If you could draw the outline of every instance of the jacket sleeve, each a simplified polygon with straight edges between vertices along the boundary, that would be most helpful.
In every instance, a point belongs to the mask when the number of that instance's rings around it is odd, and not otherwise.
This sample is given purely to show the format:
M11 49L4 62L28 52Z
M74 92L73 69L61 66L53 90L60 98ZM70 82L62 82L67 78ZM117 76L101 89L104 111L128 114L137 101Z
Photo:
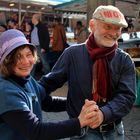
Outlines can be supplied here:
M136 81L135 68L134 63L128 55L124 57L126 58L122 60L123 61L117 64L116 62L112 67L115 72L117 68L121 69L119 73L114 72L114 75L111 76L115 79L116 83L114 84L115 86L113 90L113 96L111 100L104 106L100 108L102 111L104 115L105 122L115 121L116 120L120 119L125 116L130 112L136 97L135 92L136 94ZM117 59L116 57L115 59Z
M59 58L49 74L41 77L40 81L39 79L39 84L43 85L43 88L44 86L48 94L50 94L50 92L52 92L58 88L62 87L65 82L67 81L67 77L69 72L67 71L69 71L68 67L69 63L67 50L65 50Z
M55 112L66 111L66 103L67 99L66 97L52 96L51 96L47 93L45 88L41 85L37 83L38 82L33 79L32 83L30 85L32 84L32 87L34 87L34 91L35 91L38 97L38 101L40 102L42 110L43 110L47 112ZM36 83L33 83L34 82Z
M1 117L4 121L6 123L18 132L27 138L31 140L54 140L62 138L71 137L71 136L80 134L80 124L79 119L72 119L64 121L54 122L56 123L51 122L43 123L36 117L36 115L29 111L24 111L18 110L16 111L10 111L5 113L1 115Z
M66 97L62 97L50 96L46 96L46 97L42 102L42 109L47 112L55 112L66 111Z

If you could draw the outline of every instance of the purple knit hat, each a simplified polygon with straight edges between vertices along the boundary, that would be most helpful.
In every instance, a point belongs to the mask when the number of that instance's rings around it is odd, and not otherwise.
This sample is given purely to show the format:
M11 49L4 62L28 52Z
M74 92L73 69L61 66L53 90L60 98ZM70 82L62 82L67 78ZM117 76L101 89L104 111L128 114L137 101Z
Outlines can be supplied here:
M10 52L16 48L21 46L24 45L29 45L34 47L34 48L36 47L32 44L30 44L22 32L16 29L12 29L8 30L4 32L0 35L0 65L6 57Z

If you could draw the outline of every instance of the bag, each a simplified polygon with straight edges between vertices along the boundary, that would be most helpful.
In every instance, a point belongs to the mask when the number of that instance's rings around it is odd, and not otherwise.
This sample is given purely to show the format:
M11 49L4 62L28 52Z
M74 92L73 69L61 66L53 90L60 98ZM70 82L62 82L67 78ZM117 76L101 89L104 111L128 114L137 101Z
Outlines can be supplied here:
M64 42L64 49L69 47L70 45L66 42Z

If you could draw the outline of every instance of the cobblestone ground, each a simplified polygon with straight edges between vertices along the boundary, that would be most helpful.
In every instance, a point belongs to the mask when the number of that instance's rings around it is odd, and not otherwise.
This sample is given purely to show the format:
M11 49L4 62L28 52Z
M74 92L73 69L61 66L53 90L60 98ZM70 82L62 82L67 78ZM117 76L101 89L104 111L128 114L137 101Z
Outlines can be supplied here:
M132 111L123 119L125 131L125 140L140 140L140 107L133 107ZM45 122L50 121L54 122L62 120L64 120L68 119L68 116L66 112L54 113L47 113L43 112L43 118ZM53 95L65 96L67 92L67 84L65 84L62 88L53 93ZM62 140L69 140L69 138L65 139Z
M140 140L140 107L133 107L133 108L129 114L125 117L123 121L124 121L124 125L125 131L126 140Z

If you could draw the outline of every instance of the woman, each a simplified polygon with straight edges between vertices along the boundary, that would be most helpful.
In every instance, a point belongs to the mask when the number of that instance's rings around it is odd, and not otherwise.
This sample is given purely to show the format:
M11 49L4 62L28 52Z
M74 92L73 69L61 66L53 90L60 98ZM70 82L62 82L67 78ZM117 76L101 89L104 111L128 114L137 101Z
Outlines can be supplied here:
M35 47L27 41L23 33L15 29L11 29L4 32L0 37L0 74L1 72L0 81L0 140L51 140L68 137L80 134L81 128L91 123L93 115L92 110L97 108L93 101L85 101L85 104L78 118L75 118L68 120L55 123L42 123L42 117L41 110L48 111L64 111L66 108L66 99L58 97L58 98L47 95L44 88L35 81L30 75L30 73L37 59L37 55Z

